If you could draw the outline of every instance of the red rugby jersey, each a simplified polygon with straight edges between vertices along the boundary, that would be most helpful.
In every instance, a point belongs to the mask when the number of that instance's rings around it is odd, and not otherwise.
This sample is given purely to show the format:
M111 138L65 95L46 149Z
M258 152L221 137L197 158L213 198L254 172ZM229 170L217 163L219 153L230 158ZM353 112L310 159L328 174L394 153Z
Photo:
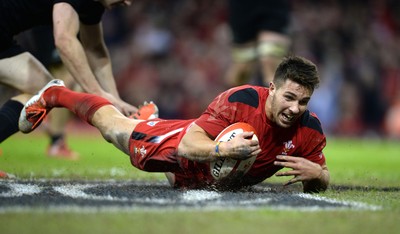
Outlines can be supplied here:
M325 163L325 158L322 151L326 144L326 138L323 132L319 121L315 114L307 110L295 125L289 128L282 128L274 124L266 117L265 106L266 100L269 94L268 88L256 86L245 85L233 88L222 93L210 104L206 111L194 122L215 138L225 127L237 122L246 122L253 126L256 130L262 151L258 156L252 167L244 177L235 184L239 186L254 185L275 174L281 167L276 166L272 163L276 160L276 156L281 154L302 157L321 165ZM208 164L189 161L183 158L180 165L184 172L177 176L178 182L177 186L196 187L203 185L208 185L213 183L213 179L210 173Z

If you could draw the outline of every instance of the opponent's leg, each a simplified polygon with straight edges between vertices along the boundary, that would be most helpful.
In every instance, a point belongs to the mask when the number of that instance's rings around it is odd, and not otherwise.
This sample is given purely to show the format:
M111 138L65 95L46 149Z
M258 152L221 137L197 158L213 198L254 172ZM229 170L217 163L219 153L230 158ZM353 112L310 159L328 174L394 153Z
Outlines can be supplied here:
M27 94L34 94L48 82L52 79L50 74L40 62L29 53L25 52L11 57L0 59L0 83L7 85ZM30 96L25 95L21 95L8 100L0 109L0 143L18 131L18 117L26 101L29 100Z
M75 160L79 158L79 154L68 147L66 136L65 127L71 119L72 113L67 109L61 108L57 108L50 113L46 122L45 128L44 128L50 139L50 141L46 151L46 154L50 157L55 158L59 158L71 160ZM57 79L62 79L67 88L68 87L70 88L76 85L73 78L70 74L65 66L61 63L57 62L49 66L49 70L52 75Z
M286 35L274 32L267 31L263 31L259 34L258 39L257 54L258 54L260 62L262 74L263 74L263 81L264 85L268 86L273 79L276 69L281 61L286 56L289 49L290 43L290 38Z
M19 131L18 126L18 121L19 115L23 107L23 104L17 101L12 100L8 100L0 109L0 143L6 139L10 136L18 132Z
M228 86L231 87L248 83L254 75L256 71L257 59L257 53L254 42L250 42L242 45L235 45L232 49L232 60L231 64L228 69L225 77L225 81Z
M24 106L22 103L25 103L32 96L28 95L19 95L15 97L14 97L6 102L0 109L0 143L12 135L18 132L19 131L18 126L18 120L20 113Z
M34 57L28 52L25 52L9 58L0 59L0 83L5 84L18 90L24 93L33 95L45 85L52 80L52 76L42 64Z

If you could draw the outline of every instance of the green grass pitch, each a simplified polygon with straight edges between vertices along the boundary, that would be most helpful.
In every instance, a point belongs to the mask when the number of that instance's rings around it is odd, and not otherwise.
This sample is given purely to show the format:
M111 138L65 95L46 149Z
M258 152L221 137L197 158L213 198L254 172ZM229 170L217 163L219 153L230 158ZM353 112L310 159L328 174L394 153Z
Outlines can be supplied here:
M371 204L382 206L383 210L373 211L347 210L321 211L272 210L267 208L255 210L195 211L148 211L144 210L82 213L72 212L49 212L41 211L0 213L0 230L1 234L10 233L143 233L149 234L154 233L281 233L398 233L400 229L400 142L374 139L337 139L328 137L328 145L325 152L331 176L332 188L321 195L340 200L365 202ZM75 161L49 159L44 154L48 139L38 131L29 135L17 134L0 145L2 152L0 159L0 170L8 172L19 178L34 179L42 178L99 180L104 179L160 180L165 178L162 174L142 172L132 167L128 157L103 140L98 133L85 134L71 133L68 139L70 146L81 154L81 160ZM268 182L281 183L288 178L274 177ZM350 186L355 189L335 189L340 185Z

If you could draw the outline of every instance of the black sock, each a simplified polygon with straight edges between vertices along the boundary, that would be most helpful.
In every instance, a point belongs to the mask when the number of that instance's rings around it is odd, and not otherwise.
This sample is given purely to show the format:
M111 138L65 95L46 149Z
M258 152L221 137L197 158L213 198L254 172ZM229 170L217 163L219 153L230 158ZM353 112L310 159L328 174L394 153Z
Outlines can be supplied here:
M51 135L51 140L50 144L52 145L56 143L57 141L65 139L64 138L64 134L58 134L54 135Z
M24 106L23 104L17 101L12 100L8 100L0 109L0 143L15 133L19 131L18 123L19 119L20 113Z

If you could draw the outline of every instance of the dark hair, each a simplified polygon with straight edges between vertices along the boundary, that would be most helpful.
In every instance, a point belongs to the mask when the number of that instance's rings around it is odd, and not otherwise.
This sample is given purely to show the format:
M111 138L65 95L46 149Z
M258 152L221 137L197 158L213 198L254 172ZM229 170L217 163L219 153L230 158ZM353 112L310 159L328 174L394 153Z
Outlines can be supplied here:
M277 69L273 80L275 85L279 87L288 79L289 79L303 86L312 91L318 87L320 81L318 71L316 65L310 61L302 57L298 56L286 56L279 65Z

